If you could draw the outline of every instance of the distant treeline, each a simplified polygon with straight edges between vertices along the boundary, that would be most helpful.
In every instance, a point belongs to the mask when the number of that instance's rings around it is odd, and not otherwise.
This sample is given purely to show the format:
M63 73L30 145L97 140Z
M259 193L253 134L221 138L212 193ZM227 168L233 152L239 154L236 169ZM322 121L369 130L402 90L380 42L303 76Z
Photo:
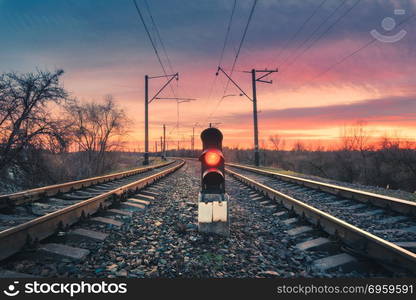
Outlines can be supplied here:
M128 121L124 112L116 105L111 95L106 95L103 102L82 102L70 97L68 93L59 82L64 71L60 70L53 72L39 70L33 73L8 73L0 74L0 192L10 192L16 190L99 175L112 170L123 164L120 158L125 156L112 152L123 148L123 140L126 136Z
M298 142L292 150L260 150L260 165L268 166L310 175L352 183L357 183L394 189L399 189L411 192L416 192L416 148L413 143L385 137L378 144L354 143L346 138L338 150L326 151L322 149L308 149ZM224 154L227 161L253 165L253 150L247 149L230 148L224 147ZM178 151L169 151L169 155L176 156L198 157L199 151L182 150Z
M107 95L102 102L81 102L71 97L59 82L64 71L49 72L39 70L33 73L8 73L0 74L0 193L2 193L99 175L123 168L130 168L140 165L142 157L140 153L126 152L125 141L128 136L128 126L131 122L127 118L123 110L118 107L111 96ZM407 190L413 193L416 189L416 144L403 139L385 136L375 143L362 121L353 126L342 128L339 145L330 149L306 147L302 142L296 142L290 151L283 138L278 135L270 136L267 151L265 142L260 150L261 165L348 182ZM224 147L224 152L227 161L251 164L253 160L253 152L249 149L230 148ZM167 156L199 157L200 151L182 150L169 150Z

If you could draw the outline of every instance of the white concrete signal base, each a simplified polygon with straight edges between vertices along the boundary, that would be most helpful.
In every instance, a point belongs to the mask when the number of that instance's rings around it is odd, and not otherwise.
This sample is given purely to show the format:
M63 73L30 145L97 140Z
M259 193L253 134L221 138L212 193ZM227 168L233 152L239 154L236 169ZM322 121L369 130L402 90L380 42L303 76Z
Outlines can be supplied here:
M228 202L229 198L228 194L206 194L200 193L198 199L198 226L199 232L206 233L212 233L225 236L229 236L229 221Z

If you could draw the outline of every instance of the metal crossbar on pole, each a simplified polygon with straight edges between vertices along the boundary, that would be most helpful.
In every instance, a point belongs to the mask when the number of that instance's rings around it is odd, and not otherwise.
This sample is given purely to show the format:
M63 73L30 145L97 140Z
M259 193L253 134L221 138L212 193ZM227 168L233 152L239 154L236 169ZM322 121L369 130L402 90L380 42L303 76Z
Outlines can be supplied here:
M177 131L177 139L178 137L177 144L177 149L179 152L179 142L180 144L179 137L179 104L187 102L189 102L197 100L196 98L190 98L172 97L157 97L154 99L167 100L176 100L177 106L177 123L176 127Z
M245 91L219 66L216 75L218 76L220 70L241 92L240 96L245 95L253 104L253 121L254 143L254 164L258 167L260 163L259 154L258 129L258 121L257 100L257 96L256 83L259 82L271 84L273 81L263 80L269 75L278 71L277 69L273 70L259 70L253 69L250 71L245 71L245 73L251 73L252 79L252 97L249 97ZM258 78L257 73L262 73Z
M143 165L148 165L149 163L149 138L148 113L148 106L153 100L158 99L158 95L168 86L170 82L174 79L178 80L179 79L179 75L180 74L177 73L170 75L155 76L151 77L147 75L145 75L145 148ZM170 78L168 80L149 101L149 79L161 78L164 77Z

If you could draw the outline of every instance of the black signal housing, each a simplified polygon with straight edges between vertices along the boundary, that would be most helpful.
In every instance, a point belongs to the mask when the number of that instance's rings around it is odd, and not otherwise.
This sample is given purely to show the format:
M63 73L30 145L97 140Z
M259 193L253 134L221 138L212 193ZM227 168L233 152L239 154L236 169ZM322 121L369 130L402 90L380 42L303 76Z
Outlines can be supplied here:
M224 160L224 156L222 152L222 143L223 135L219 129L210 127L204 130L201 134L201 138L203 146L203 151L199 159L201 162L201 192L208 194L220 194L225 193Z

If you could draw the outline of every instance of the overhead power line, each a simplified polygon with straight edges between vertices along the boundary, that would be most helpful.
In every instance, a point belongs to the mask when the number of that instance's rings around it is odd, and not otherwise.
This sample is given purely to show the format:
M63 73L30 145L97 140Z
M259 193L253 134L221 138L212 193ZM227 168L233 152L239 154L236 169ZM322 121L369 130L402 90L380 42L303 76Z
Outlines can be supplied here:
M232 77L234 70L240 54L242 46L243 46L247 33L249 26L251 22L256 5L258 1L259 0L254 0L253 4L252 5L248 19L244 29L242 37L240 41L239 46L236 52L233 62L230 74L230 77ZM220 105L227 91L230 81L230 79L228 79L222 96L217 103L213 110L210 114L208 118L209 119L216 111Z
M237 0L234 0L234 1L231 13L229 20L225 37L222 50L221 53L218 64L220 66L222 63L223 58L225 51L229 38L230 31L236 7Z
M311 39L321 28L341 7L345 4L347 0L342 0L338 6L331 12L329 16L324 19L315 29L309 36L309 37L304 40L292 51L293 55L292 58L295 57L295 59L296 59L298 51L308 42L311 40ZM290 55L283 61L282 65L283 65L290 61L291 59Z
M276 58L277 61L286 50L287 48L291 43L296 38L306 25L316 14L320 9L327 1L328 0L323 0L315 9L303 23L298 29L285 44L285 45L279 53Z
M372 39L365 43L349 54L343 57L328 67L323 71L319 73L306 83L301 86L303 86L310 83L326 74L350 58L354 56L361 51L367 48L375 42L378 40L376 38L372 38ZM397 29L403 27L407 23L414 20L413 18L416 16L415 14L412 14L397 25Z
M244 43L249 26L251 22L254 11L258 0L254 0L248 19L241 39L239 45L238 49L235 56L232 66L230 74L230 77L232 77L235 67L241 51L241 49ZM229 83L231 82L228 79L226 87L224 91L223 96L224 96L228 88Z
M324 36L337 24L339 23L341 19L345 17L351 10L357 6L357 4L362 0L357 0L351 7L342 14L324 31L316 38L305 48L301 51L299 55L290 63L286 66L287 68L291 66L304 54L314 45Z
M147 0L144 0L144 2L152 23L154 27L159 40L163 51L167 61L170 72L174 73L170 59L168 55L163 41L161 36L160 32L151 12L151 10Z
M154 28L159 41L165 56L166 60L168 64L169 69L171 73L175 73L173 70L173 68L170 59L168 55L163 41L159 30L154 18L153 17L150 7L147 1L148 0L144 0L145 5L151 21ZM174 90L172 85L170 85L170 88L175 98L176 96L176 94ZM166 75L166 73L164 70L164 75ZM155 47L156 49L158 48L156 47ZM162 67L163 69L165 68L163 67Z
M221 65L222 63L225 51L229 38L229 36L236 7L237 0L234 0L233 6L231 12L228 22L226 33L222 49L219 60L218 65ZM218 79L218 76L214 76L214 79L210 87L209 93L208 96L208 103L211 99L213 91ZM212 111L211 114L207 117L206 122L212 115Z
M147 26L140 9L136 1L137 0L132 0L136 8L138 14L146 32L148 37L150 41L154 51L156 55L160 65L163 71L165 76L167 75L166 70L161 59L157 49L154 41Z

